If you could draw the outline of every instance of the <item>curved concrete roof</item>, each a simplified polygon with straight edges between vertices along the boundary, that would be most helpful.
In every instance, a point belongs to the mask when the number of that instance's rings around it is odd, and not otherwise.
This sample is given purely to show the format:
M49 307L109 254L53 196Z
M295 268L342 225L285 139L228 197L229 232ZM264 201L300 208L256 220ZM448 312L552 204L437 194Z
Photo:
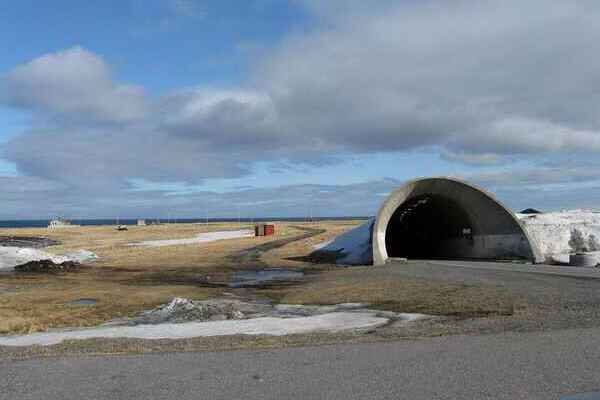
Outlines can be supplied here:
M445 177L433 177L409 181L389 195L379 210L373 229L372 247L373 251L373 261L376 265L385 263L388 258L386 246L386 235L390 221L395 212L405 203L412 199L430 195L443 197L460 206L468 216L473 228L475 239L470 243L471 248L465 250L469 257L478 258L502 258L512 255L531 260L533 262L542 262L543 258L537 244L524 228L514 214L497 200L493 195L480 188L457 179Z

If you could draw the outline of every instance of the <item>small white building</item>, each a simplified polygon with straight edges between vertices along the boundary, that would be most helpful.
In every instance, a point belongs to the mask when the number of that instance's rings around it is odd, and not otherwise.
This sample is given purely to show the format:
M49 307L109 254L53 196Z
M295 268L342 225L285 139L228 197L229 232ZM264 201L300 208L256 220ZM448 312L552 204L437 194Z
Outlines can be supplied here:
M54 229L71 228L78 227L81 225L76 225L71 223L71 221L59 217L51 220L48 225L48 229Z

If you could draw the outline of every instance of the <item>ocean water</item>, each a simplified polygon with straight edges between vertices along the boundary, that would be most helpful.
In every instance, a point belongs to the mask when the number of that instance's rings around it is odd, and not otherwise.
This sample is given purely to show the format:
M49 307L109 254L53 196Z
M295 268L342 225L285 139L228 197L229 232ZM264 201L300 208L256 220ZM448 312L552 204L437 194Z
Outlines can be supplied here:
M41 220L0 220L0 228L24 228L47 227L50 220L45 219ZM71 219L72 224L86 226L117 225L117 219ZM147 224L158 222L161 223L203 223L207 221L206 218L193 218L167 219L145 218ZM264 222L276 221L279 222L305 222L308 218L268 218L241 218L239 221L243 223ZM340 220L366 219L367 217L326 217L312 218L313 221ZM209 218L208 223L223 222L238 222L238 218ZM122 225L137 225L137 219L119 219L118 223Z

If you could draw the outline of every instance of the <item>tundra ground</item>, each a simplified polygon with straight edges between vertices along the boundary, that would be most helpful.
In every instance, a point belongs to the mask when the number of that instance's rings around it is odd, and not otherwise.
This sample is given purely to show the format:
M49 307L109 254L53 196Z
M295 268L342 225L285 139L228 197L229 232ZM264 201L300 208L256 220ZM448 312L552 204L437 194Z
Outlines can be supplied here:
M91 326L117 318L131 316L177 297L185 297L198 300L230 294L251 298L268 298L275 302L298 304L331 304L347 302L369 303L373 308L403 312L414 312L434 315L431 319L403 325L390 324L366 334L353 332L321 333L280 337L260 336L242 336L169 340L87 340L40 348L19 349L0 348L0 355L10 357L63 354L201 350L210 350L389 340L411 337L514 331L531 331L600 326L600 279L590 272L587 277L567 276L545 273L543 266L523 266L511 268L511 264L444 262L414 261L377 267L340 267L331 263L331 257L312 257L314 246L358 225L361 221L329 221L316 224L278 223L276 235L271 237L234 239L208 243L156 248L132 247L125 244L142 240L184 238L209 230L239 229L238 224L172 225L133 227L127 232L118 232L109 226L52 231L37 229L3 230L0 234L31 236L44 235L61 242L45 250L55 252L84 248L96 252L100 258L79 272L53 275L39 275L8 272L0 274L0 329L4 334L33 332L53 328ZM233 271L283 267L305 272L303 280L249 288L231 288L228 283ZM73 306L68 303L81 298L98 300L94 306Z

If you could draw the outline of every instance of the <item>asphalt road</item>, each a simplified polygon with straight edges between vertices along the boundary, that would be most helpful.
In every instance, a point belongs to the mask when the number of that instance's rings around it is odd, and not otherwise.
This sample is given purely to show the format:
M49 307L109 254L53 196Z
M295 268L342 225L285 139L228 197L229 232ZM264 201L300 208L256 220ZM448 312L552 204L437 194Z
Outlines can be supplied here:
M399 266L414 265L424 265L464 269L492 270L499 271L521 272L548 275L553 275L567 277L576 277L595 278L600 279L600 268L563 266L542 264L535 264L516 262L471 261L469 260L425 260L395 261L391 260L390 264Z
M533 302L558 309L576 306L587 306L596 310L600 304L600 269L553 266L471 261L446 261L416 260L402 263L391 263L373 270L373 273L379 273L388 277L399 279L403 277L420 278L432 281L477 285L491 285L503 288L512 293L525 296Z
M444 337L414 341L283 349L264 351L237 351L214 353L155 354L131 356L75 357L60 359L42 359L1 363L0 399L44 399L48 400L81 399L279 399L287 398L316 399L558 399L566 395L600 390L600 328L584 330L565 330L539 333Z

